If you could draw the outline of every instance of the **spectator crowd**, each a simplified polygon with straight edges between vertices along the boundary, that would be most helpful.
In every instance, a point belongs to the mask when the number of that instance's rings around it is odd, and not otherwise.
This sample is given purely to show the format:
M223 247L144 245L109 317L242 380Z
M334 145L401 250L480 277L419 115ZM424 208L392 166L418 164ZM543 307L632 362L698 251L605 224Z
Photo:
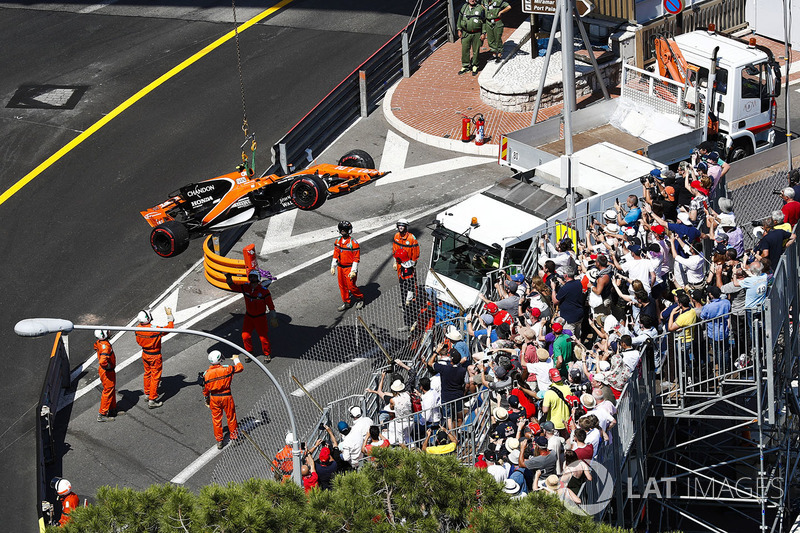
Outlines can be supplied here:
M474 310L449 326L435 326L441 339L426 359L407 364L397 360L366 395L376 395L380 408L375 420L366 417L358 405L350 408L350 420L339 422L337 428L321 427L327 437L314 444L320 459L307 458L302 472L307 485L328 488L334 474L364 465L374 447L403 446L438 455L457 454L465 426L479 424L478 412L490 413L487 439L479 443L477 467L485 469L515 499L540 489L576 503L585 502L595 463L601 462L613 437L619 399L628 381L642 371L641 354L649 354L648 370L654 373L663 390L673 388L681 370L688 386L739 372L752 365L761 304L765 301L773 271L786 247L793 243L800 213L798 173L790 175L790 185L774 193L781 199L764 217L743 227L721 185L729 167L709 143L704 143L674 171L656 169L642 179L642 195L618 199L614 207L589 220L581 239L564 238L553 243L549 235L541 237L538 268L528 276L518 272L495 283L494 297L483 295Z

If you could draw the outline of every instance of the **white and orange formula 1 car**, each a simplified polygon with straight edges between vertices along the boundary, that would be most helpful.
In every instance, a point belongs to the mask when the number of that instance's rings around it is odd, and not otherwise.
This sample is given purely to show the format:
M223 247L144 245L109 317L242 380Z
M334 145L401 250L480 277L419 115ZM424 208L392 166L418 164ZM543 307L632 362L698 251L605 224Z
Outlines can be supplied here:
M284 176L271 175L255 178L246 170L231 173L197 183L188 184L171 194L169 200L140 213L152 228L150 239L153 250L161 257L173 257L185 251L191 239L266 218L291 209L311 210L319 208L329 198L340 196L387 174L374 169L374 161L370 155L360 150L353 150L342 156L337 165L321 164Z

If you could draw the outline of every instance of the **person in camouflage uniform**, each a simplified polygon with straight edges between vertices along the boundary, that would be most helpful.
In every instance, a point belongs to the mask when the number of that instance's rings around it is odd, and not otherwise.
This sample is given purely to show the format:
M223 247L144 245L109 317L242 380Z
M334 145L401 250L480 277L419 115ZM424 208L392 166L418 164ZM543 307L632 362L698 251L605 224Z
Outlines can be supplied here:
M501 19L502 15L511 9L510 4L504 0L482 0L486 18L485 32L488 40L488 44L493 58L498 62L502 59L503 42L502 38L504 25Z
M478 56L480 47L485 37L485 25L486 19L484 6L478 4L476 0L467 0L467 3L463 5L460 11L457 24L458 34L461 40L462 52L462 57L461 59L462 67L457 74L464 74L471 69L473 76L477 75L478 69Z

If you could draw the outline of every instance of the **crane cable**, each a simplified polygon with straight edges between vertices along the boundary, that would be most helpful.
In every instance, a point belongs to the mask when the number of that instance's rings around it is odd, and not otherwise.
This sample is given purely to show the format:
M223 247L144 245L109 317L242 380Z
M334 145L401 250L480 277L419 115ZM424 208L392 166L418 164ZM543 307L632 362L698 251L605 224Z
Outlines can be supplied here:
M242 125L241 127L245 137L243 144L241 146L242 170L247 169L251 174L255 174L254 161L254 157L256 148L255 133L248 133L249 126L247 116L242 64L241 63L241 53L236 10L235 0L232 0L232 9L235 38L237 61L237 67L240 87L242 106ZM249 159L245 151L248 141L251 141L251 148L252 156Z

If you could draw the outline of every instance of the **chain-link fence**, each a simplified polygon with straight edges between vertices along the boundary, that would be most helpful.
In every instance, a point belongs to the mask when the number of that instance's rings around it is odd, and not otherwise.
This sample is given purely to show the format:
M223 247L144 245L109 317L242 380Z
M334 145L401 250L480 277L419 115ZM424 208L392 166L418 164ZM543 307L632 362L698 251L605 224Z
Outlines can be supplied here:
M773 191L779 190L788 186L787 170L780 170L763 179L749 183L730 191L729 196L733 199L737 225L743 229L745 248L751 248L758 242L753 233L751 221L762 221L765 217L770 216L772 211L781 209L782 203L778 195L773 194Z
M406 306L399 286L395 286L359 311L352 308L341 322L295 362L287 372L276 377L288 396L297 421L300 441L313 443L318 433L318 426L323 421L335 423L339 420L349 420L348 408L358 404L369 417L376 414L381 407L374 394L364 395L365 388L376 388L381 372L388 369L389 362L398 358L416 370L422 369L423 358L430 354L433 346L444 339L444 328L436 325L437 317L448 317L453 312L437 313L441 306L436 292L419 290L414 301ZM212 479L218 483L239 482L251 478L273 478L272 459L283 446L290 424L277 390L268 389L251 410L239 420L242 435L234 445L226 447L214 471ZM463 319L456 326L464 332ZM444 318L447 326L454 318Z

